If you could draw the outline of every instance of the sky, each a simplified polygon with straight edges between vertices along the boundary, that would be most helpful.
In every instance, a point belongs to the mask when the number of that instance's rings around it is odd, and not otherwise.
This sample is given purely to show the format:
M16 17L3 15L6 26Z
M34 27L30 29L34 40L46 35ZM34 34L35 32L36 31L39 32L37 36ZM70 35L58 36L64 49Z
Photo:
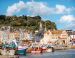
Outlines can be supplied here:
M42 18L42 20L45 20L43 21L48 20L49 20L56 23L57 29L66 30L75 30L75 0L0 0L0 15L12 16L15 15L19 16L23 15L32 16L40 15Z

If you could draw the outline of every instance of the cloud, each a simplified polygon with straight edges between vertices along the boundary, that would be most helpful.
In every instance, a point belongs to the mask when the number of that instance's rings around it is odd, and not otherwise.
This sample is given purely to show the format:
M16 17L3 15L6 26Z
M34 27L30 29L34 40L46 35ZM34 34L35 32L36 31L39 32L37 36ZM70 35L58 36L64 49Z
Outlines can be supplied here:
M50 7L46 4L42 2L27 2L26 5L27 5L27 9L34 14L44 15L57 14L62 14L71 12L72 8L69 8L63 5L58 4L54 7Z
M44 15L57 14L61 14L69 12L73 9L71 8L69 8L63 5L58 4L54 7L51 7L46 4L47 3L41 2L34 2L36 1L26 2L26 3L22 1L17 2L19 3L15 3L7 8L7 12L6 15L12 15L16 12L18 12L22 10L23 9L27 9L28 12L33 14L36 15L34 14L39 15Z
M50 10L51 10L45 3L41 2L27 2L27 9L31 12L33 12L33 14L49 14Z
M6 15L8 16L12 16L15 12L19 12L21 10L25 8L25 3L23 1L19 1L19 3L16 3L8 7Z
M75 17L72 15L65 15L60 18L60 22L71 22L75 21Z
M63 26L64 24L63 29L75 29L75 17L72 15L65 15L61 17L59 21L62 26L63 23Z
M60 4L56 5L55 11L57 14L69 12L71 11L71 8L67 8L66 6L62 5L58 5Z

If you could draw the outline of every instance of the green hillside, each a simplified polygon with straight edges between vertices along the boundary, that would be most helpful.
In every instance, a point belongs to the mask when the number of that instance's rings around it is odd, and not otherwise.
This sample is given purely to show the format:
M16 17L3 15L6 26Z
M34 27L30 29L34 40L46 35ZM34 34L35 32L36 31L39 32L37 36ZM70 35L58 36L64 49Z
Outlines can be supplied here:
M40 21L42 24L44 29L46 27L48 29L57 29L56 26L55 22L52 22L48 20L44 21L42 19L40 16L33 16L35 17L26 16L22 15L24 16L10 16L0 15L0 26L11 26L15 28L22 28L34 30L38 30L39 29Z

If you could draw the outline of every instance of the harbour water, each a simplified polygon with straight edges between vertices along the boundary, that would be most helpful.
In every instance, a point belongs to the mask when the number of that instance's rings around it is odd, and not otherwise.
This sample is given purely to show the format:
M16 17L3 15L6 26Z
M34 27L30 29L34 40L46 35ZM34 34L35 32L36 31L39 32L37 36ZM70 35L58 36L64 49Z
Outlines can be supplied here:
M49 53L37 54L28 54L25 56L21 56L18 58L75 58L75 49L72 49L68 50L62 50Z

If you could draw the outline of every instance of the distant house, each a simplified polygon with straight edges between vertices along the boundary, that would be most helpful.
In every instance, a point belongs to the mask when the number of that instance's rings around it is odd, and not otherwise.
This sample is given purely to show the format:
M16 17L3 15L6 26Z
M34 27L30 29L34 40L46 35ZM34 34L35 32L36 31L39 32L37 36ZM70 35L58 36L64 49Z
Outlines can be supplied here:
M0 31L0 40L2 43L3 39L3 31Z
M70 42L71 48L75 48L75 31L69 30L67 32L69 36L70 40Z
M18 38L19 40L20 35L19 31L15 31L14 34L15 38Z
M68 34L68 36L72 35L72 30L66 30L66 31Z
M72 34L70 36L72 44L75 45L75 31L72 31Z
M52 35L52 39L57 39L57 40L54 44L58 45L67 46L70 40L68 34L65 30L55 30L51 31Z
M70 41L69 38L68 34L64 29L60 35L59 39L60 39L62 45L67 46L69 41Z
M15 39L15 37L14 32L10 32L8 38L9 36L9 38L11 41Z
M62 30L53 30L51 31L52 35L52 39L53 39L57 40L54 42L54 44L59 45L59 41L60 43L59 38L59 37L62 32Z
M55 30L51 31L52 35L52 39L59 39L59 37L62 32L62 30Z
M43 44L49 44L47 43L51 42L52 36L52 34L50 30L49 30L45 32L44 31L44 36L41 40L40 43Z

